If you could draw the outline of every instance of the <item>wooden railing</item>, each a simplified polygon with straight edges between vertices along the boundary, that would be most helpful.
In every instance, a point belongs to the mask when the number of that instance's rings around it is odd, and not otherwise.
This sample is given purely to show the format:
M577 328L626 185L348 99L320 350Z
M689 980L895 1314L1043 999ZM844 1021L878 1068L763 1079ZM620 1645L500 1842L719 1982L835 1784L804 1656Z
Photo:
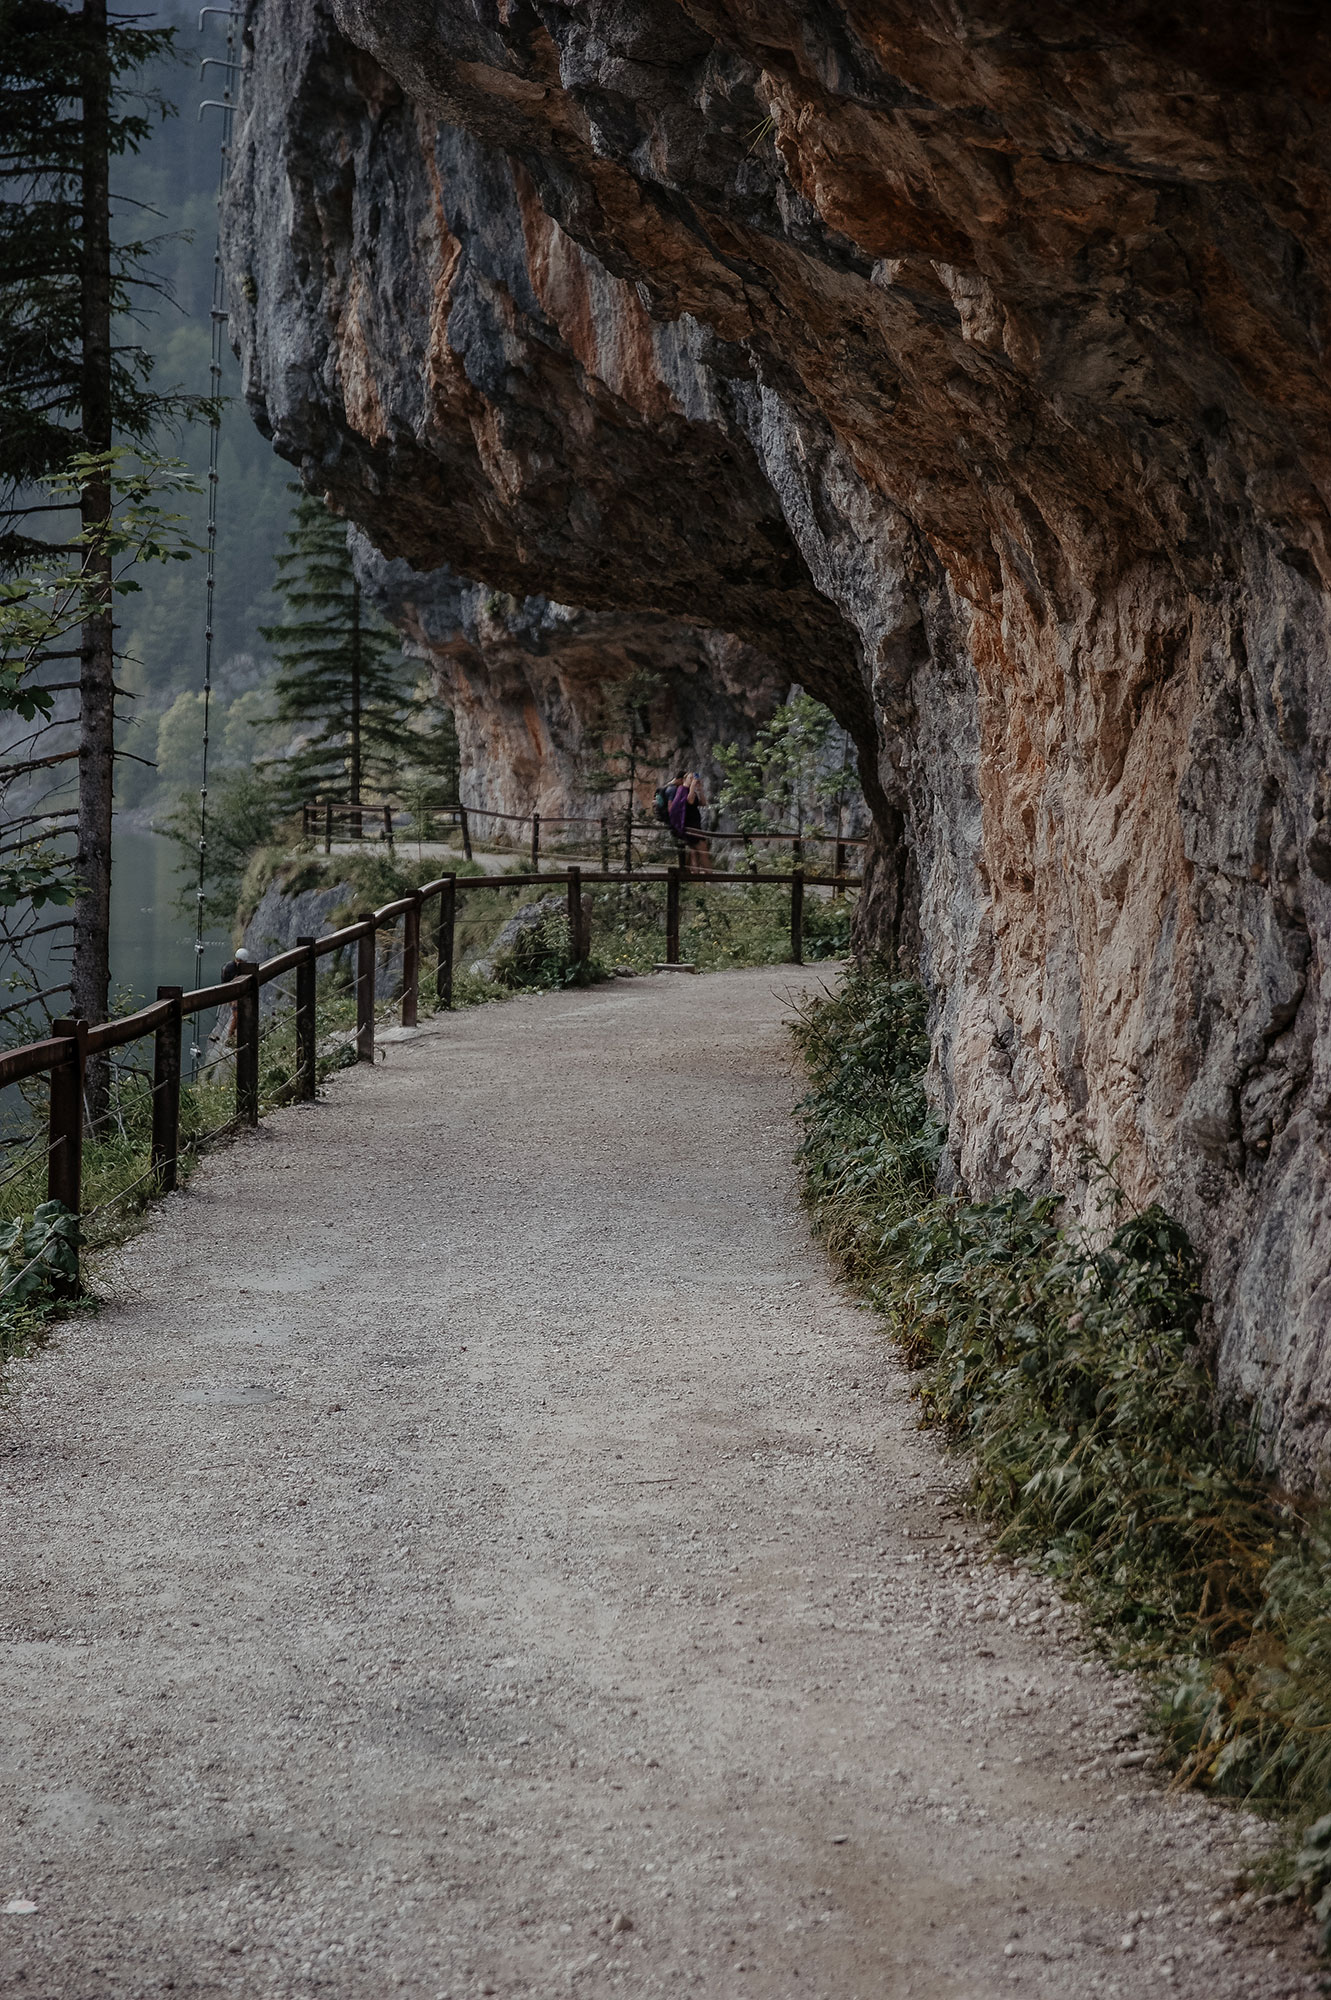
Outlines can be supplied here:
M331 852L335 831L344 825L348 827L354 840L363 838L366 821L381 826L383 838L392 846L394 838L394 808L390 803L336 802L318 799L302 804L302 837L308 840L322 837L326 854ZM467 807L455 803L421 808L423 817L459 828L462 834L464 855L469 861L473 856Z
M543 833L553 827L585 827L598 829L601 873L611 874L611 816L544 815L536 810L520 814L456 803L422 808L422 817L456 827L461 831L465 858L473 859L472 823L479 818L529 828L529 849L532 869L539 867ZM302 806L302 834L305 839L323 838L325 854L330 852L336 828L348 824L355 839L361 839L366 822L381 825L384 840L393 843L395 809L389 804L332 802L316 799ZM827 844L836 847L834 874L845 875L848 848L866 845L866 837L846 835L815 827L794 832L752 833L695 831L695 838L709 842L746 845L784 843L791 845L793 865L802 865L805 845ZM623 833L625 864L629 868L635 834L678 839L665 824L654 820L636 820L628 813L613 825Z
M176 1188L179 1158L184 1019L227 1004L234 1006L235 1116L227 1131L257 1126L260 1112L260 991L290 971L296 973L294 1097L312 1101L317 1087L317 967L320 959L355 947L356 1059L374 1062L377 934L402 922L401 1023L417 1025L421 982L422 933L427 905L434 904L434 994L439 1008L452 1009L457 902L461 894L538 887L547 891L562 879L560 873L525 873L499 876L458 876L450 873L322 937L300 937L293 948L218 983L189 991L173 986L158 987L156 1001L134 1013L97 1024L71 1019L56 1020L49 1038L0 1054L0 1088L49 1073L48 1197L77 1215L81 1211L85 1081L88 1059L154 1036L151 1139L148 1175L157 1193ZM861 878L757 871L686 873L677 867L615 875L615 882L665 883L665 965L680 964L680 900L683 883L788 885L790 890L790 958L802 964L804 894L808 886L858 887ZM561 873L566 885L569 935L575 963L590 956L590 912L584 907L582 869L572 865ZM66 1293L78 1291L77 1271L59 1281Z

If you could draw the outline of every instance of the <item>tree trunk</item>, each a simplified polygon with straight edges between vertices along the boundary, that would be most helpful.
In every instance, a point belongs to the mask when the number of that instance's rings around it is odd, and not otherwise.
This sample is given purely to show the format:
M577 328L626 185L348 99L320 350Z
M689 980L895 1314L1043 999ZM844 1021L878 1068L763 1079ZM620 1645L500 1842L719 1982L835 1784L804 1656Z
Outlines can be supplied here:
M83 560L90 587L90 610L81 632L78 844L72 982L73 1014L95 1023L106 1018L109 1000L109 935L114 732L112 579L110 551L93 545ZM81 383L82 448L89 453L110 453L112 444L111 311L112 300L109 183L110 86L106 0L84 0L81 17L83 142L82 174ZM112 507L110 480L104 477L88 483L81 496L82 527L95 533L109 520ZM108 1066L98 1058L88 1068L88 1106L94 1126L106 1114Z

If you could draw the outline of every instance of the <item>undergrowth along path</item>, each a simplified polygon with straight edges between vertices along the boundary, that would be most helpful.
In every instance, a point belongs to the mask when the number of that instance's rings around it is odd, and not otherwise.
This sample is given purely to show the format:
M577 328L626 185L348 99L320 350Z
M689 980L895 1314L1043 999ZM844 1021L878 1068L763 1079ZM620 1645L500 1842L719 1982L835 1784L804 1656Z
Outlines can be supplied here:
M949 1996L1277 1996L1313 1988L1305 1932L1279 1907L1230 1918L1228 1889L1253 1828L1225 1807L1159 1790L1131 1685L1085 1655L1071 1620L1022 1572L986 1564L984 1536L959 1511L964 1475L919 1431L900 1369L872 1319L836 1287L798 1206L791 1106L800 1089L783 1022L821 972L766 968L691 979L665 976L466 1011L390 1039L382 1066L332 1078L325 1104L283 1111L201 1173L101 1275L109 1305L12 1372L19 1389L0 1415L5 1563L0 1781L0 1989L36 1999L242 1995L248 2000L470 2000L473 1995Z

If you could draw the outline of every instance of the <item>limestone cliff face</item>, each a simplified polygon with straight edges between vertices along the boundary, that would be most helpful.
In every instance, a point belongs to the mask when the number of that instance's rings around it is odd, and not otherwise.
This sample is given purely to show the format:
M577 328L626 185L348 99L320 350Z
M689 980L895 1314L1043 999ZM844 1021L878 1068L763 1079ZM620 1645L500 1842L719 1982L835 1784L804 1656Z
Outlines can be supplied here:
M1188 1223L1206 1256L1224 1380L1258 1394L1291 1474L1321 1465L1331 1416L1331 980L1331 677L1327 672L1331 25L1321 7L1099 7L1070 0L336 0L336 21L308 0L253 0L245 122L233 184L229 250L251 398L279 445L393 557L426 571L444 561L494 590L703 624L757 650L829 701L858 740L882 841L870 919L915 948L935 1006L935 1099L948 1121L950 1174L975 1192L1049 1181L1083 1199L1090 1146L1139 1200L1159 1195Z
M644 693L639 724L650 754L638 779L635 809L644 812L667 765L701 772L709 798L715 796L719 778L713 754L716 743L748 742L788 691L788 681L765 655L724 633L640 612L589 611L537 597L513 598L440 569L421 575L402 560L388 561L358 536L357 561L362 580L404 636L409 651L431 663L441 694L454 708L467 803L509 814L621 815L628 801L624 747L623 688L631 680Z

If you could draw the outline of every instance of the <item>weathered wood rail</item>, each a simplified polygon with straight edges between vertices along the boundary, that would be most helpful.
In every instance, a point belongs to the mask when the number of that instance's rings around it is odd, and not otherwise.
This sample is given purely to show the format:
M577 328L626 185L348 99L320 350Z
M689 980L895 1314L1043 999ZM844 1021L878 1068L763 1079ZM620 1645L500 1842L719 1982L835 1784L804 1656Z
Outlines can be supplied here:
M294 1096L312 1101L317 1087L317 969L320 958L355 949L356 1059L373 1063L375 1046L377 935L402 921L401 1024L417 1025L422 965L421 939L426 906L437 903L433 941L435 1004L452 1009L457 902L461 894L566 886L569 934L576 962L590 956L590 911L583 902L583 870L573 865L563 871L486 876L448 874L320 938L301 937L293 948L219 983L193 990L159 986L156 1001L132 1014L94 1025L77 1019L58 1019L49 1038L0 1054L0 1089L44 1072L50 1076L48 1123L48 1197L78 1215L81 1210L85 1077L88 1058L154 1036L149 1174L158 1193L176 1188L179 1158L183 1023L187 1018L227 1004L234 1007L235 1115L229 1130L256 1126L260 1118L260 990L290 972L296 973ZM613 882L665 884L666 965L680 962L680 897L683 884L789 885L791 961L802 964L804 893L808 886L859 887L860 877L755 870L686 872L677 867L615 874ZM76 1276L63 1281L70 1292L78 1289Z
M427 818L461 830L465 859L472 860L472 821L483 819L529 828L529 849L532 869L539 867L543 832L555 827L597 828L602 874L611 874L611 816L544 815L537 810L517 814L455 802L421 809ZM361 839L366 822L381 825L383 837L391 846L394 838L394 808L390 803L332 802L316 798L302 806L302 836L307 839L323 838L325 853L330 853L336 827L346 821L355 839ZM835 845L835 874L845 875L848 848L867 845L867 836L846 835L813 826L797 832L753 833L699 831L695 837L703 841L752 847L757 844L787 843L791 846L792 866L803 866L805 844ZM657 820L640 821L627 812L622 823L626 869L632 873L630 860L635 834L664 838L670 830Z

